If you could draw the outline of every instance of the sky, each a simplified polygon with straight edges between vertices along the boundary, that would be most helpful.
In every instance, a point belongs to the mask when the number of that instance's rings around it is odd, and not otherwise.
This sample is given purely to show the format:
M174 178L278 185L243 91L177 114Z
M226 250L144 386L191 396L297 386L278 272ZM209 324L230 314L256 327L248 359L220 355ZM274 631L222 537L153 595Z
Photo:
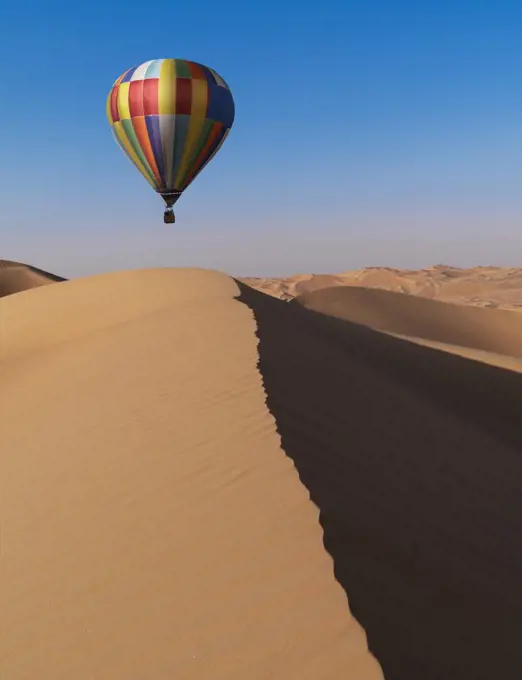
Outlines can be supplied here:
M193 266L217 269L236 275L268 276L341 271L367 266L421 267L441 263L458 266L522 264L522 4L517 0L324 0L315 3L249 0L180 2L120 0L67 3L55 0L20 0L3 6L0 33L2 80L0 179L0 258L26 262L68 278L114 270L162 266ZM225 145L177 203L175 225L163 225L163 202L114 143L105 114L106 97L116 78L127 69L148 60L165 57L185 58L211 66L229 82L236 103L236 120Z

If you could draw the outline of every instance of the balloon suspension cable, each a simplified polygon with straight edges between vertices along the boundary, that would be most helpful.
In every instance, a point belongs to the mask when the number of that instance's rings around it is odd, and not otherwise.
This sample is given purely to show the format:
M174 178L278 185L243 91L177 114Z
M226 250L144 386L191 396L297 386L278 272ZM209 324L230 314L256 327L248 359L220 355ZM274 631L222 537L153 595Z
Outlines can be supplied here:
M171 208L177 201L180 198L182 191L173 190L171 191L159 191L159 192L163 199L167 207L167 208Z

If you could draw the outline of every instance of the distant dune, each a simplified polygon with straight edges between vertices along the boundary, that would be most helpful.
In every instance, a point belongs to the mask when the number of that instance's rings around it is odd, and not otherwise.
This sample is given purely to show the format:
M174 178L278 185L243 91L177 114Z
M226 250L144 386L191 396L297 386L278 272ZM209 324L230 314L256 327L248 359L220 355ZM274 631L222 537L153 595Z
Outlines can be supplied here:
M360 270L350 271L334 275L299 275L283 278L251 278L241 279L247 284L272 296L287 300L306 293L335 286L352 286L384 289L418 296L463 304L508 309L522 309L522 268L479 267L464 269L442 265L436 265L427 269L413 270L397 269L386 267L370 267Z
M66 280L61 277L49 273L32 266L6 260L0 260L0 298L16 293L56 282L60 282Z
M464 350L466 356L522 370L522 315L513 311L463 306L375 289L351 287L333 287L319 290L299 296L294 301L312 310L364 325L374 329L417 340L432 341L432 346L453 351ZM507 356L521 361L506 361Z
M335 274L304 274L281 278L243 278L239 280L256 289L283 300L290 300L301 295L330 287L349 286L383 289L421 297L462 304L522 311L522 268L480 267L465 269L443 265L436 265L427 269L413 270L397 269L386 267L372 267ZM0 297L50 283L67 280L29 265L0 259Z
M219 273L200 270L156 269L94 276L0 299L0 525L0 664L2 680L87 680L93 678L220 680L483 680L522 677L520 574L522 570L522 375L392 336L397 334L426 336L422 342L463 343L460 350L516 358L519 313L461 307L373 290L317 289L288 304Z

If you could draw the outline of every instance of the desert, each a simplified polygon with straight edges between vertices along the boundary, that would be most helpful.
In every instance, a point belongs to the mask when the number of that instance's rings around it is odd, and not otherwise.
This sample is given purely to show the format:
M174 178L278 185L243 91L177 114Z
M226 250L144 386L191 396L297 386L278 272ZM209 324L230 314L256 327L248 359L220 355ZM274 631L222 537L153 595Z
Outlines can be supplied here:
M517 311L460 305L371 288L330 286L284 301L219 272L201 269L162 268L117 272L65 281L51 274L48 285L26 278L32 287L0 298L2 580L0 659L4 678L180 677L203 678L417 678L509 676L522 666L517 638L522 620L516 593L522 561L520 538L522 451L520 358L521 316ZM10 269L19 282L20 266L2 268L6 290L15 286L5 276Z

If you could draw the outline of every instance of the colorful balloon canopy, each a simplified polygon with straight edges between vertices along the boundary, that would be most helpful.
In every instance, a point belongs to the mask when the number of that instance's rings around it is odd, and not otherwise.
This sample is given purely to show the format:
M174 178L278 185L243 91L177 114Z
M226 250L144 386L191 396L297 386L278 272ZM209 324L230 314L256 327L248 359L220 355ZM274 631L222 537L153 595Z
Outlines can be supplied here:
M120 147L157 192L161 194L168 206L172 205L218 151L227 136L234 121L235 109L233 97L227 83L212 69L197 63L179 59L160 59L146 62L128 70L115 81L107 100L107 114L114 136Z

